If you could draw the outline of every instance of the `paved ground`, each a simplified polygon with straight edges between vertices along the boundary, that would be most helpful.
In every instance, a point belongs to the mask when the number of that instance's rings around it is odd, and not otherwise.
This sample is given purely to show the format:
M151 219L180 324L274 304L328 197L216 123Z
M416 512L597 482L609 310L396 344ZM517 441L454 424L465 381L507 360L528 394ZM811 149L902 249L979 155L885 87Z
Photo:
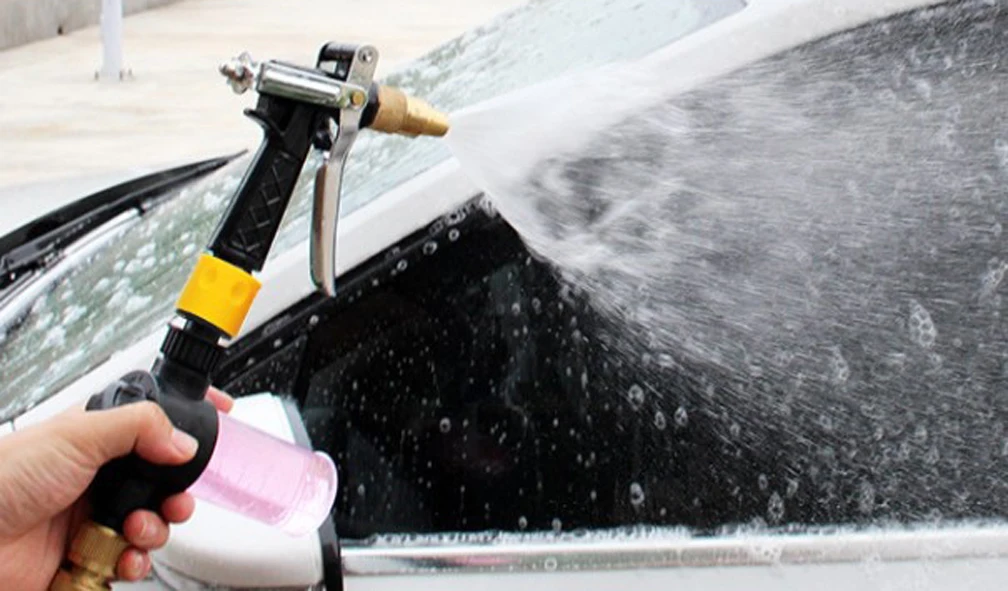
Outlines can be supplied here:
M248 49L255 59L278 58L311 64L320 45L327 40L374 43L382 53L379 74L525 0L283 0L189 0L126 18L123 55L135 78L125 83L96 83L92 76L100 64L101 46L96 28L0 52L0 153L0 218L16 216L11 200L28 201L20 187L45 183L67 186L66 179L115 177L127 171L211 156L257 145L261 136L258 126L241 115L242 108L254 102L253 92L238 97L229 90L215 69L222 60Z

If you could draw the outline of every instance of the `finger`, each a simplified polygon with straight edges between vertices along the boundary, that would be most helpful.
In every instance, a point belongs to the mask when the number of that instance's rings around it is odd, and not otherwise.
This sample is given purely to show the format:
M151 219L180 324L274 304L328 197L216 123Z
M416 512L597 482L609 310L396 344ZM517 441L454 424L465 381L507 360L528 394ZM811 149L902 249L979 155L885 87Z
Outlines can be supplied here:
M187 521L192 515L195 509L195 501L191 494L185 493L182 493L172 496L165 500L161 509L161 514L168 523L181 523Z
M117 566L117 575L119 579L130 581L137 581L146 578L150 571L151 566L150 559L147 553L135 548L128 548L120 557Z
M54 426L52 436L66 439L95 469L115 458L124 456L134 451L146 460L158 464L181 464L193 458L199 445L192 436L175 428L160 407L151 402L139 402L107 410L76 412L65 417L64 425Z
M142 550L152 550L162 547L167 543L169 534L168 526L162 518L153 512L142 510L138 510L131 513L124 522L123 533L126 540L134 546Z
M234 403L234 399L230 396L222 391L212 386L210 386L205 397L220 411L228 414L233 407Z

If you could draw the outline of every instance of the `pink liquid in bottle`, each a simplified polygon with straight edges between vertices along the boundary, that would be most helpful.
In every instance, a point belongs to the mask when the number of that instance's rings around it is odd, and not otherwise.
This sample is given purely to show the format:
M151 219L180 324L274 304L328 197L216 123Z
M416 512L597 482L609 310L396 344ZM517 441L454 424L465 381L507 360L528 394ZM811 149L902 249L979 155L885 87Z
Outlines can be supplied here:
M219 433L210 461L201 476L187 491L198 498L276 527L293 536L304 535L318 528L330 512L337 492L337 475L335 465L328 455L296 446L218 412Z

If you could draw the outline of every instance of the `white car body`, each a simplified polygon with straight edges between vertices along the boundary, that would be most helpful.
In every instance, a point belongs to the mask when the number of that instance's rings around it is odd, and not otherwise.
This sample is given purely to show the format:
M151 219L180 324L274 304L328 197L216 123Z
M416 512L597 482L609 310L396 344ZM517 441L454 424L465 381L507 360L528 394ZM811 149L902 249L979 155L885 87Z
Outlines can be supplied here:
M995 589L1008 577L1008 527L960 524L911 530L839 531L797 535L758 535L700 539L673 532L654 532L643 536L506 538L486 543L430 539L426 545L346 545L342 551L348 590L564 588L601 589L629 586L639 589L809 589ZM920 0L751 0L746 8L645 58L650 62L664 65L680 92L759 58L878 18L936 2ZM169 545L157 557L158 572L182 589L271 587L307 588L320 582L322 575L317 539L291 539L244 519L202 506L191 523L177 528ZM339 271L346 272L402 237L429 224L480 192L452 159L403 184L346 217L339 228ZM128 370L151 366L164 333L160 330L126 348L53 397L0 428L0 432L20 429L77 404ZM260 275L264 284L243 330L253 330L314 290L309 271L307 245L272 260ZM283 435L282 419L266 401L240 401L239 416Z

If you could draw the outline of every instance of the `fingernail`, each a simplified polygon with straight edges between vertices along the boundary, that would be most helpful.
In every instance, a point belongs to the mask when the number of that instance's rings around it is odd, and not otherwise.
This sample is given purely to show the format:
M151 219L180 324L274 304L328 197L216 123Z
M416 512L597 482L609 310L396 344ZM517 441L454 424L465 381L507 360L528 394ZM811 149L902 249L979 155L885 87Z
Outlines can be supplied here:
M191 456L195 454L199 445L197 440L187 433L178 429L174 429L171 437L172 443L179 452L187 456Z

